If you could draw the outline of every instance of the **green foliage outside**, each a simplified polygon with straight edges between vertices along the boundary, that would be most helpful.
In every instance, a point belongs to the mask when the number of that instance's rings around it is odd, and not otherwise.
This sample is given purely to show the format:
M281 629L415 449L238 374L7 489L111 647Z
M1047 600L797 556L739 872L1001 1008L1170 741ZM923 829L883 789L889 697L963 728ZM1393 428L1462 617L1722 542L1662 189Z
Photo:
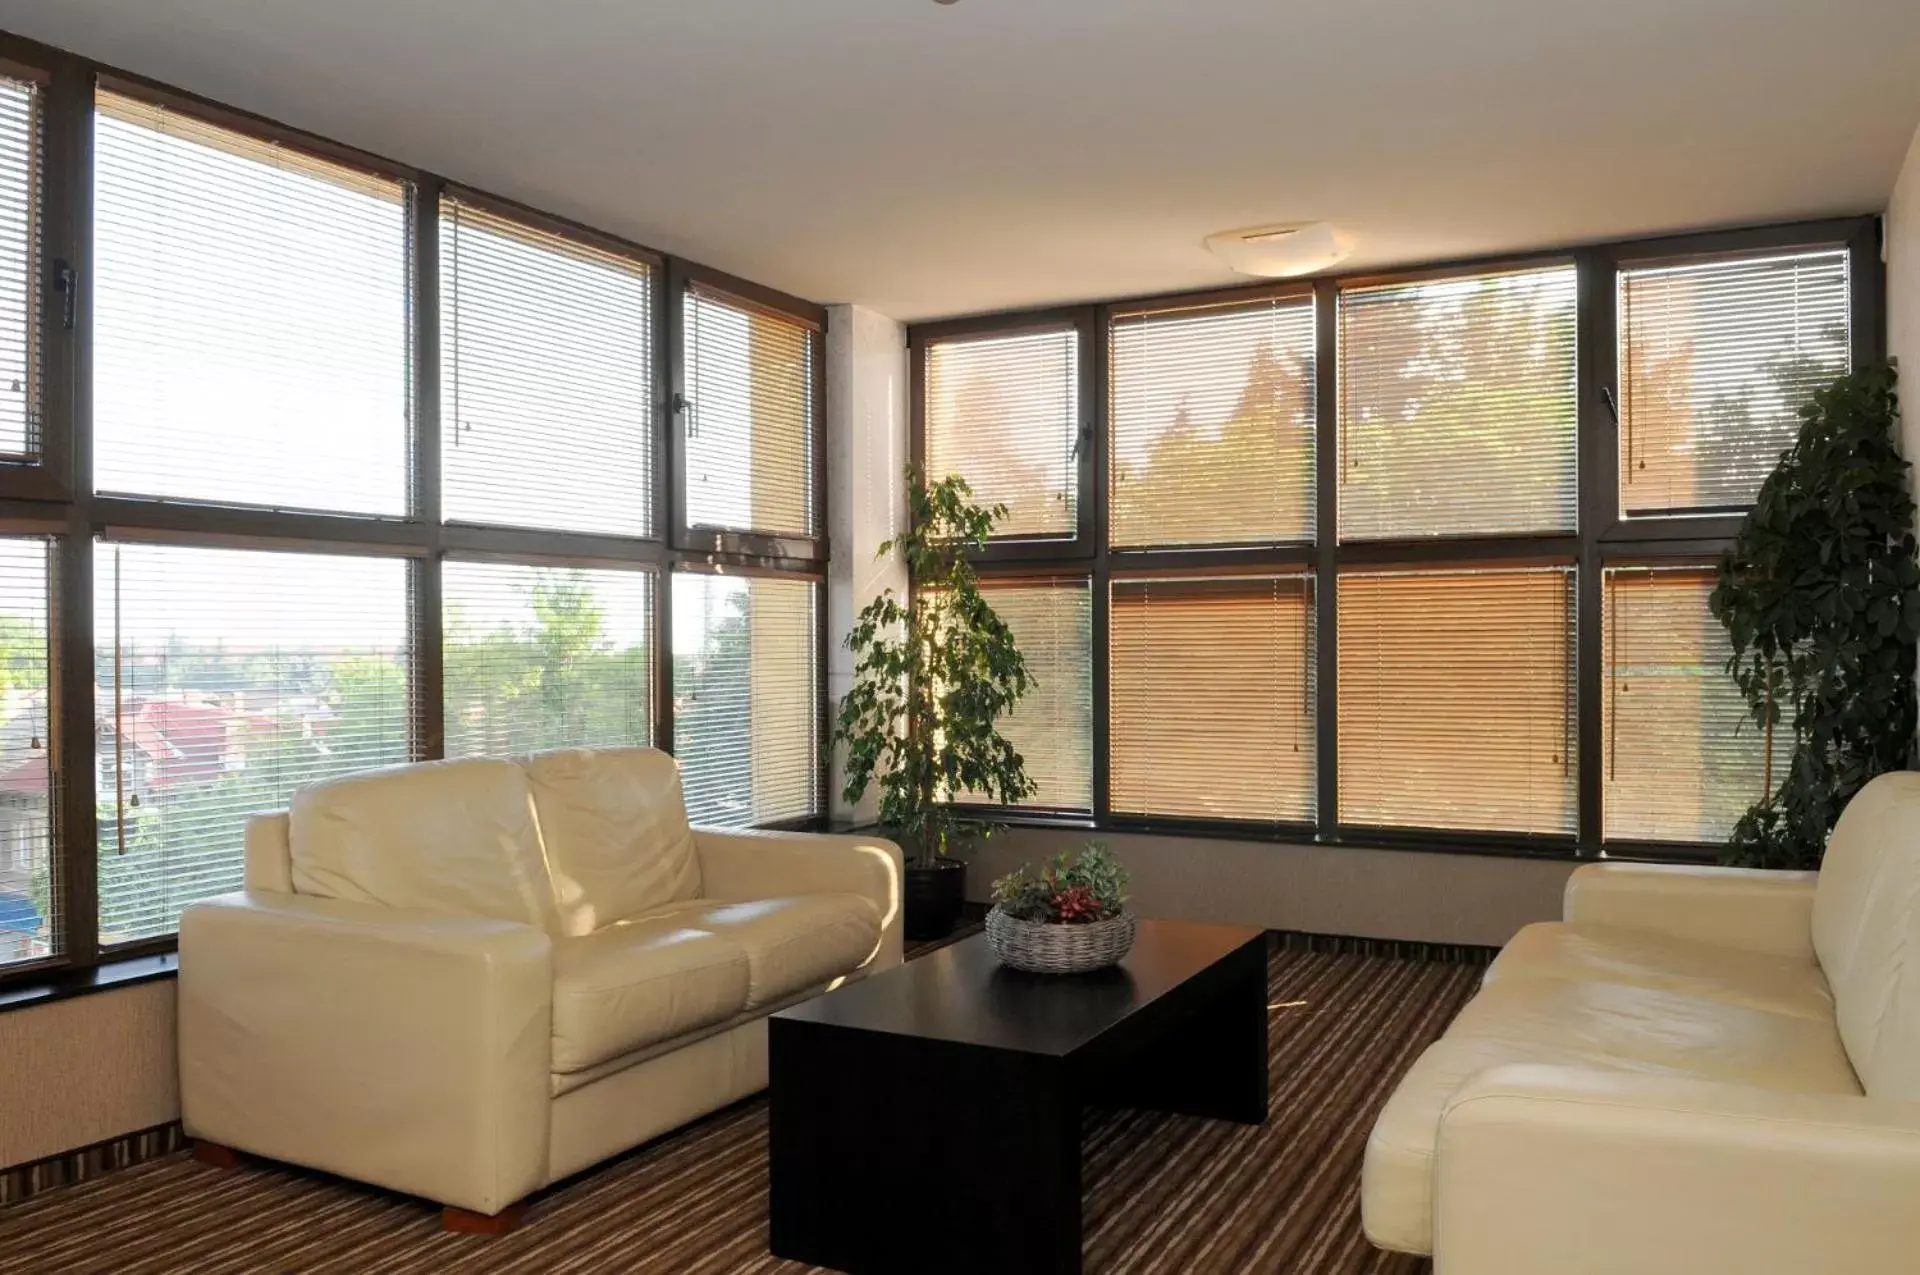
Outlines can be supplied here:
M993 897L1001 912L1015 919L1045 923L1078 924L1112 919L1123 914L1129 877L1126 869L1109 852L1104 841L1089 841L1077 856L1065 851L1040 866L1025 865L993 882Z

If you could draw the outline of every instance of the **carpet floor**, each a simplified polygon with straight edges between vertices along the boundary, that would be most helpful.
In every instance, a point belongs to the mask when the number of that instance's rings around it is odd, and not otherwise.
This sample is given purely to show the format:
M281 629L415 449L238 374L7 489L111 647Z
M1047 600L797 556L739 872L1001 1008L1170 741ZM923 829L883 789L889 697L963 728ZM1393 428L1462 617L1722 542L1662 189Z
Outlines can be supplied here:
M521 1230L497 1240L446 1234L425 1203L274 1165L222 1172L180 1153L35 1197L0 1213L0 1275L299 1272L413 1275L424 1272L524 1273L659 1272L674 1275L800 1275L811 1268L773 1258L766 1249L766 1107L756 1097L539 1194ZM1282 948L1271 956L1271 1108L1265 1126L1249 1127L1134 1111L1088 1111L1084 1133L1084 1265L1089 1275L1198 1275L1205 1272L1305 1275L1416 1275L1427 1264L1373 1250L1361 1235L1358 1214L1359 1172L1366 1133L1397 1078L1470 997L1482 970L1470 965Z

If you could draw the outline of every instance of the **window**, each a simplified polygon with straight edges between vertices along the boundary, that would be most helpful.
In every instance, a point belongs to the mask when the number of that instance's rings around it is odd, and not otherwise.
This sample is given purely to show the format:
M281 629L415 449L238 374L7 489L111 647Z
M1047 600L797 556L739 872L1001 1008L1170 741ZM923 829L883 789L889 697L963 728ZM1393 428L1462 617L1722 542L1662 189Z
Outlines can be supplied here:
M1111 327L1111 542L1118 546L1310 541L1314 530L1315 329L1311 296L1121 314Z
M1339 303L1340 536L1343 540L1573 531L1576 512L1576 280L1572 266L1342 290Z
M1573 574L1569 567L1427 571L1349 571L1338 577L1339 815L1342 824L1569 835L1575 830Z
M1746 809L1772 791L1793 751L1790 714L1775 729L1770 760L1766 732L1751 720L1738 687L1723 669L1731 650L1725 630L1707 608L1717 572L1709 565L1611 568L1604 573L1604 831L1608 839L1706 843L1723 842Z
M57 950L62 899L54 864L50 799L54 777L48 701L49 543L40 538L0 538L0 966L45 958Z
M653 463L656 399L653 369L653 264L547 233L452 197L440 203L441 382L443 510L449 520L644 537L652 531Z
M820 746L822 722L816 582L803 579L682 572L674 575L672 604L675 752L681 766L689 816L695 824L736 827L806 818L821 812Z
M449 560L442 568L445 742L447 756L513 755L557 747L652 744L652 580L651 572L545 567Z
M687 290L684 303L686 402L684 408L686 520L689 526L809 538L817 534L814 452L816 448L819 334L812 325L695 285Z
M1311 578L1298 573L1266 576L1119 580L1112 582L1110 704L1112 810L1120 813L1299 823L1313 820L1316 800L1313 588Z
M410 760L407 563L394 559L102 541L95 545L99 935L103 946L170 933L183 905L241 887L244 827L249 814L285 808L294 789L348 773Z
M42 197L42 133L43 89L36 81L0 73L0 460L32 461L38 458L42 448L41 253Z
M924 367L925 470L932 480L956 473L967 480L978 502L989 507L1004 503L1009 514L996 528L996 537L1009 539L1070 538L1077 533L1082 435L1078 329L1061 326L1040 331L939 340L926 348Z
M103 91L96 100L93 313L95 484L99 491L222 503L393 515L407 512L409 355L407 188L402 184L211 124L164 106Z
M981 580L982 593L1011 630L1031 678L1028 693L998 725L1000 730L1022 756L1028 775L1038 789L1023 805L1069 811L1089 811L1093 808L1091 647L1092 600L1089 582L1084 578Z
M1670 263L1646 262L1621 270L1618 282L1619 381L1621 505L1625 515L1705 513L1740 509L1752 503L1762 482L1799 432L1798 410L1819 386L1850 367L1849 253L1839 248Z

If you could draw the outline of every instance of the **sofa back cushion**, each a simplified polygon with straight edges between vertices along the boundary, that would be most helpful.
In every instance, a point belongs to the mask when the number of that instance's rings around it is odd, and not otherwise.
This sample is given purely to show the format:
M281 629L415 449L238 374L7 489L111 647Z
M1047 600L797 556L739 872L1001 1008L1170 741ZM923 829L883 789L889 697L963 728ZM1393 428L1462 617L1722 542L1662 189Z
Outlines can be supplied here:
M1920 1101L1920 772L1894 772L1875 778L1849 802L1830 838L1816 889L1813 919L1814 949L1834 995L1840 1035L1852 1064L1868 1096Z
M525 762L549 860L562 936L582 936L619 921L700 895L701 880L677 765L668 753L646 748L561 749L532 755Z
M476 759L415 764L374 771L313 786L295 793L290 810L289 841L293 886L296 893L521 922L554 932L557 927L552 891L526 771L511 761Z

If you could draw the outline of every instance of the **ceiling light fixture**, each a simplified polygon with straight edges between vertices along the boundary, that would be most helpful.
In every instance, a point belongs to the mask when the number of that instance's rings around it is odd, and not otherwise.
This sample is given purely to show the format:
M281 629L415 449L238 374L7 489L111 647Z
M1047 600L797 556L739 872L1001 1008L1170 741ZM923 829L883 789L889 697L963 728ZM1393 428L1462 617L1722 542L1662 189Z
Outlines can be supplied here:
M1242 273L1264 277L1289 277L1323 270L1345 259L1353 251L1351 240L1324 221L1263 226L1218 233L1205 239L1206 247L1231 268Z

